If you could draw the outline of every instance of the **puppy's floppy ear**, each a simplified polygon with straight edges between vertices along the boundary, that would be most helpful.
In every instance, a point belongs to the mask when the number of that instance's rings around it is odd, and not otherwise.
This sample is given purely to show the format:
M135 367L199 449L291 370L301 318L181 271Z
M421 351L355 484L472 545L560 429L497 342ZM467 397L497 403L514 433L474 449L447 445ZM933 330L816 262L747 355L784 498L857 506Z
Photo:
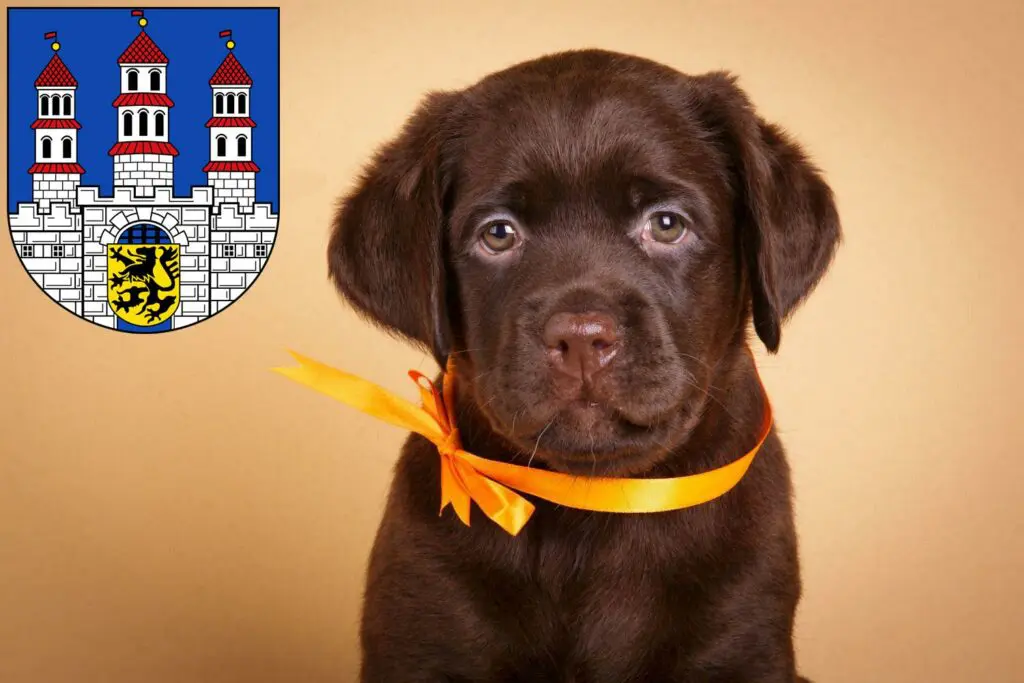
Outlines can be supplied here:
M445 266L444 203L447 186L442 160L450 117L458 97L455 93L429 93L395 139L379 149L352 192L342 199L334 223L328 249L329 273L337 287L358 312L388 332L411 341L430 351L443 368L450 345L450 327L446 309Z
M831 190L797 144L777 126L767 123L755 114L748 98L735 84L735 79L726 73L716 72L699 78L705 96L701 105L708 120L727 149L736 183L736 217L739 230L740 248L749 277L755 330L769 351L774 352L779 348L782 323L812 290L827 269L841 238L840 223Z

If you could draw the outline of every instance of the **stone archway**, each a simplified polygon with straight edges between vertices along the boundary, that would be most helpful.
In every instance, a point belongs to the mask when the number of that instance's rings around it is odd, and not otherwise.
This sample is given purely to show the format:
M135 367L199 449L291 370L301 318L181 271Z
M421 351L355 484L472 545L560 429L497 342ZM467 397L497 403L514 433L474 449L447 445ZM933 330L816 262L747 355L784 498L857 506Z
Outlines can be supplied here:
M172 242L183 247L188 246L189 242L187 234L179 227L177 218L171 213L161 214L148 207L135 207L118 213L111 217L110 224L99 236L100 243L104 245L116 243L123 231L134 224L143 223L151 223L161 228L169 235Z

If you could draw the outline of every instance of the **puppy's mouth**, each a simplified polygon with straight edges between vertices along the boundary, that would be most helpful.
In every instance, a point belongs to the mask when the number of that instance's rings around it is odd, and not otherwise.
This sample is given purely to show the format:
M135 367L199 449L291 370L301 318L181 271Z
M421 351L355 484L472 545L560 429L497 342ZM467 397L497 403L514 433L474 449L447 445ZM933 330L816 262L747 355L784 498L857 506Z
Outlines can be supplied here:
M603 476L625 476L645 471L666 454L666 444L679 429L683 416L680 410L674 409L642 422L629 416L627 412L604 403L588 399L578 399L561 405L540 428L509 435L519 447L530 455L531 462L537 459L555 470L578 475Z

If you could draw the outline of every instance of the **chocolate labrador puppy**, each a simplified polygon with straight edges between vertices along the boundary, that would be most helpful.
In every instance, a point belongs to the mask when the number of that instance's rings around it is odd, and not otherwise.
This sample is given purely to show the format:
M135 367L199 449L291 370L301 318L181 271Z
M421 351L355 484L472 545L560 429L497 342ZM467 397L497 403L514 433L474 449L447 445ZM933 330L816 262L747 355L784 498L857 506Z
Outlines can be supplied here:
M379 151L353 191L342 201L329 246L330 273L345 298L372 322L429 350L440 363L455 358L458 423L466 450L484 457L582 475L659 477L693 474L732 462L752 448L766 406L747 340L750 321L768 351L779 348L782 323L824 275L841 235L832 192L795 142L757 116L744 92L723 72L693 77L638 57L588 49L552 55L495 73L463 91L430 93L399 135ZM414 434L404 445L369 564L361 627L362 679L365 683L660 682L796 682L792 633L800 586L789 471L780 441L773 431L739 486L712 502L679 511L645 514L594 513L536 501L536 514L514 537L475 510L472 526L463 526L449 507L439 516L439 458L434 445Z

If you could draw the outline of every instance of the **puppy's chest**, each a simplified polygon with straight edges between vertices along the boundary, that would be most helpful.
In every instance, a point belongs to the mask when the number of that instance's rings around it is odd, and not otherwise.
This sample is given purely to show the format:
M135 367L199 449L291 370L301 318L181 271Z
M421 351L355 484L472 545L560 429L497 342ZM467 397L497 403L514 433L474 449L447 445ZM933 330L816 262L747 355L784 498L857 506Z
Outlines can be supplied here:
M566 542L565 538L537 545L531 555L512 632L524 634L522 666L529 670L538 661L549 661L551 679L575 683L634 680L637 672L644 671L653 675L662 669L665 652L676 651L686 634L676 628L680 622L696 616L700 610L694 582L686 579L687 569L677 559L673 565L672 552L616 542Z

